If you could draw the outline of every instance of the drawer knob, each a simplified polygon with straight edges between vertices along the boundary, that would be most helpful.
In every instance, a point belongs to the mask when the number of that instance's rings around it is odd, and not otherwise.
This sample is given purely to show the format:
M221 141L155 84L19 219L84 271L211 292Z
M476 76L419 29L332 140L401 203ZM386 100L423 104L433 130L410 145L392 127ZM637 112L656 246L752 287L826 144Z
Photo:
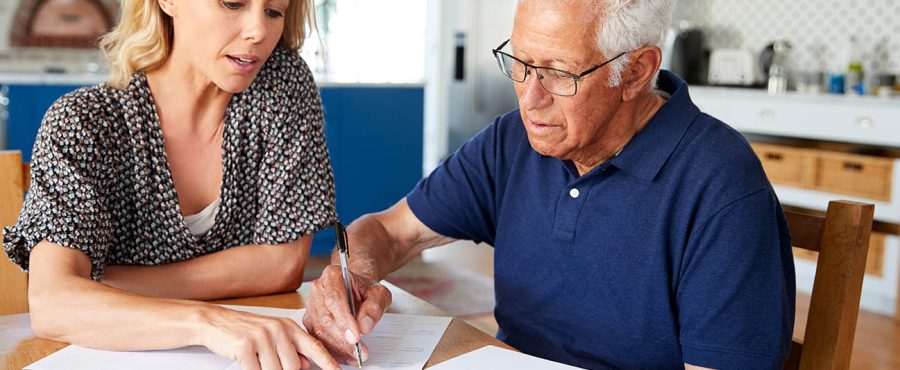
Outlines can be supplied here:
M862 172L863 168L864 167L862 163L854 162L843 162L843 167L845 170L857 172Z
M872 127L874 123L873 123L872 119L871 119L867 117L861 117L856 120L857 127L858 126L861 128L867 129Z

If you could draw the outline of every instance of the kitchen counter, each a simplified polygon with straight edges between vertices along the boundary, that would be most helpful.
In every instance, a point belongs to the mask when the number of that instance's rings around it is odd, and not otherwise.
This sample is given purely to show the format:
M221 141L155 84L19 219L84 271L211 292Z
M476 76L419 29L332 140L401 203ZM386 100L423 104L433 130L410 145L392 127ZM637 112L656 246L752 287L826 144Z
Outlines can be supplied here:
M712 95L725 98L734 99L750 98L753 99L769 99L786 102L809 103L838 104L872 106L888 106L895 107L900 106L900 95L896 95L890 98L882 98L874 96L863 96L828 94L803 94L792 91L776 96L769 95L765 89L755 88L725 87L717 86L690 86L689 90L692 95L698 94L703 96Z
M699 86L691 86L690 91L693 101L705 112L746 133L838 142L844 142L879 147L900 148L900 98L887 99L869 96L864 97L841 95L810 95L791 92L771 97L765 90Z
M108 76L104 74L88 73L76 74L60 73L0 73L0 85L18 84L19 85L93 85L105 82Z

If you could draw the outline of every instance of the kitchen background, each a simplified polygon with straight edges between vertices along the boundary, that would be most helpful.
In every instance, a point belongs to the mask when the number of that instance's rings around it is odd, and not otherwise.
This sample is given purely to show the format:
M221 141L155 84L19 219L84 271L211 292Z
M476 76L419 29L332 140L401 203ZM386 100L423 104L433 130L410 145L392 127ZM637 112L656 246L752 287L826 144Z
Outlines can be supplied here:
M808 0L790 1L768 0L745 1L737 0L683 0L684 11L681 16L703 31L707 49L729 48L746 49L759 53L767 44L777 40L786 40L793 46L790 51L791 68L797 72L826 72L845 71L853 48L848 41L852 35L856 38L867 80L871 85L878 74L900 74L900 2L892 0L870 0L848 1Z
M679 0L664 50L664 63L691 82L691 95L701 108L735 127L752 141L784 205L823 211L829 200L847 199L876 204L875 218L884 228L873 238L860 306L885 316L896 316L900 261L900 84L900 1L890 0ZM362 213L383 209L401 196L456 148L502 113L517 108L511 82L499 72L490 51L510 36L515 0L317 0L320 33L309 38L301 54L317 74L326 110L327 131L339 195L338 208L346 223ZM25 33L37 4L58 4L58 20L73 27L85 19L103 19L71 10L106 9L111 20L115 18L118 0L0 0L0 149L17 149L30 156L31 141L46 107L61 94L77 87L104 81L106 69L102 56L94 49L65 47L72 39L50 41ZM810 292L815 266L815 256L797 254L798 290ZM327 233L313 251L325 254L334 242ZM78 30L89 33L94 29L86 26Z

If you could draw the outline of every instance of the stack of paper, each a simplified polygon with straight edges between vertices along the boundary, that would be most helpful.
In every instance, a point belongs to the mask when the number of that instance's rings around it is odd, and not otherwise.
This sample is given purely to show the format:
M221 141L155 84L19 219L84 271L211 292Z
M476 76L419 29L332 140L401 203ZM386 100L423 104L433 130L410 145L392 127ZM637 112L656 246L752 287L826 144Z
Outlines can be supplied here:
M228 359L218 356L204 347L189 347L172 350L129 352L119 352L96 350L71 345L47 357L28 366L23 370L73 370L78 369L111 370L129 369L136 370L179 369L192 370L224 370L241 369L240 365ZM365 369L381 369L418 370L422 369L450 323L451 318L413 315L385 314L370 334L362 338L371 352L369 358L364 364ZM225 306L231 309L246 311L268 316L289 318L300 324L305 310L295 310L259 307L239 306ZM344 369L356 368L344 365Z

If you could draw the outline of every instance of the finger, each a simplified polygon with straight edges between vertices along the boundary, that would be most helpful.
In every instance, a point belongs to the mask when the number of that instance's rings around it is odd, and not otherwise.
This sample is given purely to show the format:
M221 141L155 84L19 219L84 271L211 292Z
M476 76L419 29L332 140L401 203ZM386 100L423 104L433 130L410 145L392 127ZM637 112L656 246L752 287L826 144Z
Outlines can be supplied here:
M339 354L344 351L347 340L346 329L342 329L336 322L332 314L324 304L325 299L324 294L326 283L321 282L328 279L325 272L320 280L313 284L313 293L310 297L309 306L303 320L304 325L307 331L323 341L326 346L334 352Z
M359 339L359 329L356 321L350 310L349 303L347 300L346 290L341 277L336 279L329 279L331 282L323 286L323 292L324 306L333 318L336 328L347 343L351 343L355 344ZM326 318L324 313L320 313L321 318ZM336 272L331 272L328 276L334 276Z
M250 351L242 351L238 356L238 362L240 363L243 370L261 370L259 360L255 353Z
M301 355L302 356L299 356L301 363L300 369L304 370L308 370L312 368L312 366L310 362L306 357Z
M363 341L359 341L360 351L360 361L367 361L369 356L368 348ZM358 366L356 359L356 345L349 345L346 350L346 351L350 353L350 358L355 366Z
M347 331L341 332L340 328L336 325L334 319L327 313L322 316L319 321L322 324L314 329L313 334L321 341L332 351L340 355L352 355L354 352L347 352L346 348L350 344L347 339Z
M293 337L296 342L295 344L298 349L298 351L308 359L314 362L320 367L326 370L339 370L339 364L329 353L324 344L307 333L299 330Z
M259 359L259 363L262 369L268 370L269 369L281 369L280 362L276 351L272 345L268 343L264 344L265 345L260 345L257 351L257 355Z
M365 299L358 309L357 318L361 333L364 335L370 334L375 325L382 317L391 304L392 298L388 289L379 284L371 287L366 291Z
M282 369L299 369L301 366L300 356L294 344L293 340L290 339L287 333L288 327L286 323L282 322L283 326L276 335L276 341L275 346L280 364Z

